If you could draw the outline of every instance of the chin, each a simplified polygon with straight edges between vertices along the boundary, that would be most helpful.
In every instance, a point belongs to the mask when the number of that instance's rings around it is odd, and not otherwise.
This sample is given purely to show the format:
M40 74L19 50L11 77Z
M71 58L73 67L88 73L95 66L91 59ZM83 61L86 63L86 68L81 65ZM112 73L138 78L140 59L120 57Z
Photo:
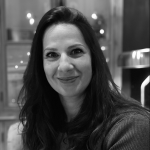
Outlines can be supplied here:
M72 91L74 92L70 91L72 92L59 92L61 93L58 93L64 97L76 97L82 94L80 92L76 92Z
M62 93L59 95L62 95L64 97L74 97L78 95L79 94L69 93Z

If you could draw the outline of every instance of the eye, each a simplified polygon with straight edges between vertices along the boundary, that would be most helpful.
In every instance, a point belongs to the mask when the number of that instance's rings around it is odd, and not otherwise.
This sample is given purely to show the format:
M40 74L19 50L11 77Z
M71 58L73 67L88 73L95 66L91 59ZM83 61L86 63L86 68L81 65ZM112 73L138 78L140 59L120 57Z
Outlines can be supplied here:
M51 58L57 58L59 55L57 53L53 52L48 52L46 55L46 57Z
M71 52L71 55L79 55L83 54L83 50L79 48L75 48L77 49L73 49Z

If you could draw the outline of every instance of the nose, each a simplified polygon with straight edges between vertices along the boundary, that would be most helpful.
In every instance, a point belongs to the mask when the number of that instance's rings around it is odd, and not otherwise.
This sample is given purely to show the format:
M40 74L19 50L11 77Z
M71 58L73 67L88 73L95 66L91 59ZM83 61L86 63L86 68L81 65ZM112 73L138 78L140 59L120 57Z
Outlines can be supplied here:
M74 67L72 63L71 59L68 55L67 57L67 54L61 54L61 57L58 59L60 59L58 69L58 71L66 73L64 72L67 72L72 71Z

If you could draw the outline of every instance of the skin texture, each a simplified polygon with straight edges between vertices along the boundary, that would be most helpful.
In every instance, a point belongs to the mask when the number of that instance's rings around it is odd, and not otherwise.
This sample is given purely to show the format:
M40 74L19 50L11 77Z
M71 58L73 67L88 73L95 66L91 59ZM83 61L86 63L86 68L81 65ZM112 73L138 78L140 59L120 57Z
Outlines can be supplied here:
M58 24L56 25L50 26L45 32L43 39L43 61L44 69L46 76L47 79L51 87L57 92L58 92L62 103L64 107L69 120L75 116L78 112L83 100L84 96L84 92L91 80L92 75L91 58L90 51L84 40L82 35L80 31L76 26L69 24Z

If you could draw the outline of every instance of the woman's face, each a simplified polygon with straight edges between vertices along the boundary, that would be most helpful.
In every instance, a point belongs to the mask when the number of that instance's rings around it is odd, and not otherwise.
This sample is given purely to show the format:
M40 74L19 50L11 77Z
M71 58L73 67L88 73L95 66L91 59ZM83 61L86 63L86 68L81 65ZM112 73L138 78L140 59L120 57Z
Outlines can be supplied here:
M43 59L44 69L46 76L47 79L52 88L62 96L64 97L81 96L89 84L91 80L92 75L91 58L90 51L84 40L82 35L80 31L75 25L67 24L58 24L50 27L45 31L43 39Z

